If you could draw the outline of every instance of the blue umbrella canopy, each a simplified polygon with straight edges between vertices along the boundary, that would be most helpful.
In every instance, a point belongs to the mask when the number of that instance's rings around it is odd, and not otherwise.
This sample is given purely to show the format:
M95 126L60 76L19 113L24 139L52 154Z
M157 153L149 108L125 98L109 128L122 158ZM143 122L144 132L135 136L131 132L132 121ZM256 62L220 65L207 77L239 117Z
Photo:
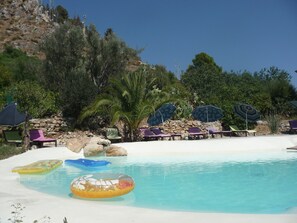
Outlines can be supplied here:
M0 113L0 125L5 126L13 126L11 127L17 126L26 121L26 115L25 113L21 113L17 110L16 103L13 102L4 107Z
M234 106L234 110L235 114L236 114L241 118L246 121L246 129L248 129L248 122L255 122L260 119L260 114L255 108L248 104L240 103L239 103Z
M222 118L223 116L223 111L219 108L215 106L211 105L206 105L204 106L199 106L195 108L192 112L192 116L197 120L204 122L213 122L218 120Z
M165 103L167 104L164 104L152 114L149 117L147 121L147 123L151 126L153 126L158 125L171 118L173 115L176 109L176 108L173 104L169 103Z

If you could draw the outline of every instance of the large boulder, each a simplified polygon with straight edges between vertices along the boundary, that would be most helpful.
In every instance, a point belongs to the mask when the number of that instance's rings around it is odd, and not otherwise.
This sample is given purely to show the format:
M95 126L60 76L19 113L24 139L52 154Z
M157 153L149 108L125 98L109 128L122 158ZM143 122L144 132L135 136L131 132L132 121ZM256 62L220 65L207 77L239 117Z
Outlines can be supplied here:
M113 145L110 145L106 150L106 156L127 156L127 150L122 147L117 146Z
M96 143L89 143L91 144L87 144L84 148L83 150L84 152L84 156L86 157L97 156L101 155L104 151L104 149L103 145L99 145Z

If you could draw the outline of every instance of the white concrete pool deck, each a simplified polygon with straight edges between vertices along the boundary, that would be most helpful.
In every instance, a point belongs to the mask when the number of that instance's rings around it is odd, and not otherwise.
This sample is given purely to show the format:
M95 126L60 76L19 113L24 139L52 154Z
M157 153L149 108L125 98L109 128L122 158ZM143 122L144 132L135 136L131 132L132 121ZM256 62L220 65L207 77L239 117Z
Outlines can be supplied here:
M192 223L198 223L202 222L215 223L297 223L297 211L289 214L258 215L252 214L240 214L206 213L168 211L122 206L116 206L103 204L99 201L91 201L56 197L28 189L19 183L19 175L10 171L14 167L45 159L70 159L82 157L82 154L74 153L63 147L47 148L29 151L23 154L19 155L0 161L0 223L8 222L7 218L11 218L13 209L11 205L21 203L25 208L21 213L24 222L30 223L43 217L47 216L51 218L50 222L63 222L63 218L66 217L69 223L97 222L114 223L163 223L167 222L174 223L179 223L183 222ZM156 156L172 154L208 154L208 156L218 154L225 154L227 158L231 154L244 152L265 151L273 151L284 150L288 147L297 146L297 135L288 135L284 136L266 136L234 138L228 138L207 140L175 141L162 141L127 143L117 144L127 149L129 156Z

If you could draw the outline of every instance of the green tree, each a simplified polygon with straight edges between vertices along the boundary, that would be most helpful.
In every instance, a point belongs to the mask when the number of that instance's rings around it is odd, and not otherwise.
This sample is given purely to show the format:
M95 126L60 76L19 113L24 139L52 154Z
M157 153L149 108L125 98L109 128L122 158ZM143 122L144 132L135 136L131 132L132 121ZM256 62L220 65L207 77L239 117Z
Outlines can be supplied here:
M98 88L100 93L106 87L108 82L110 78L114 78L116 76L120 77L120 76L125 70L130 59L138 59L137 52L133 49L129 48L126 43L119 39L111 29L107 30L103 38L102 39L96 30L95 25L91 25L86 29L87 41L89 46L87 51L88 55L87 68L94 82Z
M21 110L25 112L26 110L33 118L39 118L51 115L57 112L58 108L56 106L56 96L53 92L46 90L40 85L36 82L28 81L21 81L8 88L5 93L12 95L13 99L17 102Z
M271 67L268 69L263 69L259 72L255 72L254 77L260 80L263 91L269 95L271 103L271 107L265 112L267 114L274 113L287 116L292 112L292 108L288 102L292 100L297 100L297 92L295 88L291 83L291 76L286 71L278 69L277 67Z
M135 72L124 74L121 79L112 79L108 94L101 95L96 101L84 110L79 120L81 120L92 115L105 113L108 114L111 120L111 125L119 121L123 122L125 127L125 139L133 141L137 139L137 131L141 122L157 109L159 107L163 104L171 100L170 95L155 88L154 87L154 80L148 80L147 73L142 69L140 69Z
M95 97L97 90L86 68L86 48L87 46L82 28L80 27L68 24L63 24L50 35L45 40L42 46L42 49L46 56L44 63L43 82L51 90L58 93L59 100L59 104L65 116L77 117L81 111L83 107L87 106Z
M68 11L63 7L64 6L58 5L55 10L56 14L55 12L56 17L55 18L58 23L63 23L69 19L68 15Z
M205 53L201 53L196 55L192 62L192 66L191 64L186 71L181 77L181 81L192 93L196 93L204 102L209 103L216 97L218 88L220 87L221 81L221 75L222 69L215 63L214 59Z

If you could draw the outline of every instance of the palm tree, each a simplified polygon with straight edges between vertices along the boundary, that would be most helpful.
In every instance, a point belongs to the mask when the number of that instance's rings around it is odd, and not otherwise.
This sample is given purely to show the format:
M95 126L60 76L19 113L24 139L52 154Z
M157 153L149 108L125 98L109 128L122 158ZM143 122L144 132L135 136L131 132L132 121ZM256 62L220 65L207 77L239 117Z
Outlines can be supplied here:
M99 97L89 106L83 110L79 120L81 121L87 117L104 112L106 112L111 119L111 123L112 125L118 121L122 121L124 124L124 128L125 138L131 141L135 141L137 137L137 130L142 120L146 118L163 104L172 101L169 94L154 87L154 80L149 80L145 70L139 69L137 71L125 74L122 78L117 80L115 79L111 80L109 94L104 94Z

